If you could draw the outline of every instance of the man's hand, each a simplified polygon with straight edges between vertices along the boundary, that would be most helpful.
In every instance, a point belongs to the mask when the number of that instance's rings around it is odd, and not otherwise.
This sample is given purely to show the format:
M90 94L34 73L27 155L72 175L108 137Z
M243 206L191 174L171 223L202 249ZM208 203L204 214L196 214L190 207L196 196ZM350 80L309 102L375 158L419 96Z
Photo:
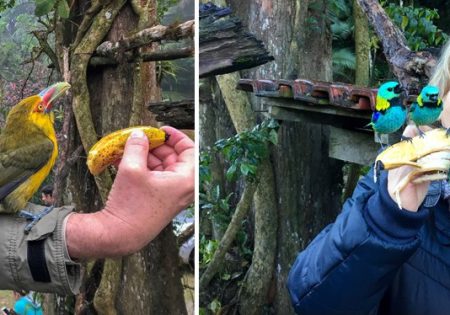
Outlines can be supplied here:
M148 138L141 132L132 134L127 142L122 160L120 162L118 172L104 209L99 212L91 214L73 214L68 218L66 233L68 250L71 257L80 258L86 258L118 256L137 251L150 241L183 209L193 202L195 181L194 143L183 133L171 127L162 127L170 136L168 142L148 153Z
M422 203L428 191L429 186L430 182L426 182L418 184L414 184L410 182L400 193L400 198L402 202L402 207L406 210L416 212ZM409 174L414 168L410 166L403 166L398 168L390 170L388 173L388 190L389 194L394 201L396 200L395 195L395 188L401 180ZM405 128L403 135L409 137L413 137L418 135L417 127L410 125ZM432 128L425 127L423 128L427 128L422 131L427 131Z

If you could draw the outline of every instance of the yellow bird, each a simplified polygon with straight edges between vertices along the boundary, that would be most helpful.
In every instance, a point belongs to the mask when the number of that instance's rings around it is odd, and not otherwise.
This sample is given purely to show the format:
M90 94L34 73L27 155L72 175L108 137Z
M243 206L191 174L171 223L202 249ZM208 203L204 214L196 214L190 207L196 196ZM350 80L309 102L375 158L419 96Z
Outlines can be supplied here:
M58 149L54 127L54 115L51 110L54 101L71 87L69 83L61 82L52 85L39 93L24 99L12 108L8 115L5 128L0 135L0 212L15 213L20 211L20 215L33 221L26 228L27 233L41 217L51 211L51 207L46 209L42 214L35 215L25 211L21 211L51 171L58 154Z

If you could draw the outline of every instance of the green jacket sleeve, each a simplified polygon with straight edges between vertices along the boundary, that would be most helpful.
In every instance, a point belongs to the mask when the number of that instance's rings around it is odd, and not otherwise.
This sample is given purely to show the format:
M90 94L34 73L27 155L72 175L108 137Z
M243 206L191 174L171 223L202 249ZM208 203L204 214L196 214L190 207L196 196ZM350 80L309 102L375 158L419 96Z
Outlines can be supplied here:
M65 222L73 209L70 205L59 208L55 208L35 225L27 236L24 232L24 228L27 223L26 220L15 215L5 214L0 214L0 290L31 290L41 292L51 292L63 295L78 293L81 283L80 265L71 260L67 251L65 239ZM33 212L41 211L44 207L28 204L27 210Z

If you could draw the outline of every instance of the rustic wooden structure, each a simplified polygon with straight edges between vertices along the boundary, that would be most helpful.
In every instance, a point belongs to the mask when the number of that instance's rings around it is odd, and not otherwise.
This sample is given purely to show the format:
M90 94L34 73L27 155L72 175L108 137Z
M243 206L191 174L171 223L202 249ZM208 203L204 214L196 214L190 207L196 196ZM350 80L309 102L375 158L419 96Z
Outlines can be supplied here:
M310 122L331 125L329 148L329 156L337 159L364 165L370 165L374 160L376 155L380 148L379 137L374 137L374 132L367 125L370 121L372 113L375 107L377 89L366 88L342 83L333 83L300 79L294 80L262 80L240 79L237 89L253 93L260 98L259 107L253 110L262 112L273 118L284 121ZM400 135L381 136L381 142L391 144L398 141ZM417 97L413 95L409 95L404 102L409 106Z
M199 56L200 63L199 76L203 77L228 73L261 65L274 59L269 54L261 41L257 39L251 34L245 31L239 18L231 15L231 11L227 8L220 8L211 4L201 6L200 16L199 41L200 43Z
M195 113L194 107L195 103L193 99L189 100L175 101L172 102L168 101L150 103L147 109L156 115L156 120L165 124L170 125L179 129L194 129Z

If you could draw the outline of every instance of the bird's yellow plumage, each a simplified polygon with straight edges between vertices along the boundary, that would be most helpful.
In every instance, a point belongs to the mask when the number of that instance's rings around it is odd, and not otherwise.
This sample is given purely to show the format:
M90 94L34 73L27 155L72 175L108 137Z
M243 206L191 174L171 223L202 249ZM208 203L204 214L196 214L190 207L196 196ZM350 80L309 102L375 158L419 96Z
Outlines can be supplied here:
M377 95L376 102L376 106L375 106L377 111L383 111L387 110L390 106L390 104L388 100L384 98Z
M46 89L39 94L26 98L12 108L7 118L6 125L0 136L0 212L17 212L23 209L28 201L38 189L50 172L56 160L58 153L56 134L53 126L54 120L54 115L50 110L52 101L70 86L66 83L58 83Z

